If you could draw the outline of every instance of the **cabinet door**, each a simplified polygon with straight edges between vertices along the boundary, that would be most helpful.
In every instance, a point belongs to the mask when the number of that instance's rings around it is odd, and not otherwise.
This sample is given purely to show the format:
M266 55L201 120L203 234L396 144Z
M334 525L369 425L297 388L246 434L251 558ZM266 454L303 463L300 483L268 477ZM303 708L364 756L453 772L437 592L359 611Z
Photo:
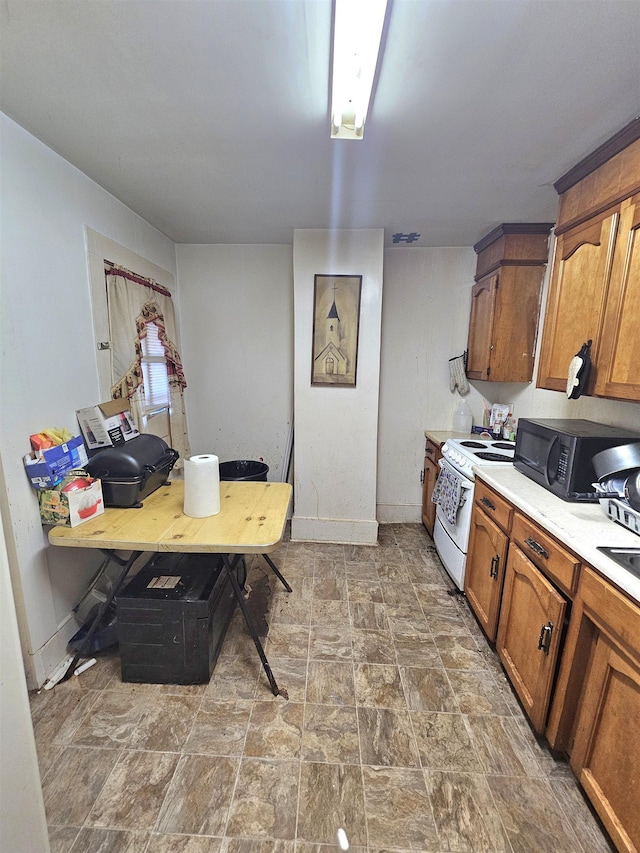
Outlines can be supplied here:
M562 633L566 602L535 566L515 544L509 549L497 638L497 651L509 678L525 709L536 732L543 733Z
M622 655L607 637L599 634L586 682L571 757L571 766L619 850L628 852L640 850L640 669L637 663Z
M438 467L432 463L429 457L425 456L424 462L423 483L422 518L423 524L431 536L433 532L435 522L436 506L431 499L439 471Z
M540 264L534 266L514 265L502 268L495 292L495 303L490 345L489 370L488 378L492 381L503 382L527 382L532 380L536 334L540 310L540 300L544 270Z
M433 536L433 531L435 522L436 506L431 499L439 472L439 468L437 462L440 457L440 451L438 445L431 440L427 440L425 452L423 471L422 512L422 521L429 534Z
M606 308L598 361L598 369L595 394L613 398L640 401L640 193L622 205Z
M566 392L568 368L572 359L586 341L592 340L592 361L594 365L587 391L591 393L595 384L600 336L612 263L614 241L618 222L618 213L608 213L595 218L557 237L551 282L546 310L537 383L538 387Z
M575 555L553 539L548 533L526 516L516 511L513 523L512 538L531 562L539 568L545 576L570 597L575 593L577 586L580 569L580 561Z
M465 575L464 587L467 598L489 640L495 641L509 539L492 519L487 516L476 503L473 511Z
M499 275L495 273L485 277L476 283L472 290L472 299L469 329L467 363L466 374L469 379L489 379L490 365L490 351L494 312L496 289L498 285Z

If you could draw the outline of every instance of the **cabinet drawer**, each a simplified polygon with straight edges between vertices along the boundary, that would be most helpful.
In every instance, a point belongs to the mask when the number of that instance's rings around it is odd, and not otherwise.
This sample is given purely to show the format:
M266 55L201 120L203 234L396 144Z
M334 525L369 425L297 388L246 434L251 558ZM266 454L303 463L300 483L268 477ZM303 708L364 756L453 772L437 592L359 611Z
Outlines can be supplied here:
M574 555L557 542L538 526L525 516L516 513L513 524L512 537L531 561L539 568L567 594L573 596L577 588L579 576L580 562Z
M599 630L611 636L619 646L625 648L626 653L634 657L638 666L640 666L640 605L618 590L607 580L590 567L585 566L580 576L579 596L590 619L597 625Z
M440 457L440 446L431 439L426 439L425 452L425 456L435 463L437 462Z
M511 504L499 495L480 480L475 481L474 497L475 501L489 517L493 519L506 533L510 532L513 515L513 508Z

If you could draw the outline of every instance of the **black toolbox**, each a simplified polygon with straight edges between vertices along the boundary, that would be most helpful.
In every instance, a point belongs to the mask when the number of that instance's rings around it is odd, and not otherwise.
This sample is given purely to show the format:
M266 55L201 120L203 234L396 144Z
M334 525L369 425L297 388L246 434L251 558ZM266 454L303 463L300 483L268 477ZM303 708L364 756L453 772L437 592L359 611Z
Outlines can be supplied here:
M167 554L157 555L137 574L117 596L117 625L122 681L129 682L184 684L206 683L210 679L237 601L219 554ZM236 569L239 585L244 586L246 572L243 558Z
M90 475L101 480L104 504L108 507L131 507L140 506L143 499L165 483L179 455L176 451L170 448L163 439L151 434L142 434L126 442L100 450L93 455L85 467Z

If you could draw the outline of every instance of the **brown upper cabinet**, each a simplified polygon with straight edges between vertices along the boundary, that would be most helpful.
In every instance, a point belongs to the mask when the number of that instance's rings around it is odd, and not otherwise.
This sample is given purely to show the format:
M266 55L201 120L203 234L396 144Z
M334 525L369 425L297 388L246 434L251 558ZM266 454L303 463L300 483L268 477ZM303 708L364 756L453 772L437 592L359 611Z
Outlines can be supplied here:
M499 226L473 247L478 256L472 300L467 353L467 378L506 382L527 382L532 379L534 354L542 285L548 254L548 240L553 223L506 223Z
M586 393L616 399L640 401L640 335L638 331L640 320L640 119L636 119L603 146L575 167L555 184L560 198L554 255L544 322L537 382L538 387L566 392L569 363L586 341L592 340L592 369Z

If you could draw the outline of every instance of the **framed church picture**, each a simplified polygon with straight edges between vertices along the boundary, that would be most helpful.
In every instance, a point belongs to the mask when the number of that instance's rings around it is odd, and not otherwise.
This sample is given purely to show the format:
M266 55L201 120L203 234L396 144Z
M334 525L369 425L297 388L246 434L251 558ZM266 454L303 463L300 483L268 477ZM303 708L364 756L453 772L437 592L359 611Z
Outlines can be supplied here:
M314 300L311 384L329 386L356 386L357 361L360 307L362 276L350 275L328 275L316 274L314 278Z

